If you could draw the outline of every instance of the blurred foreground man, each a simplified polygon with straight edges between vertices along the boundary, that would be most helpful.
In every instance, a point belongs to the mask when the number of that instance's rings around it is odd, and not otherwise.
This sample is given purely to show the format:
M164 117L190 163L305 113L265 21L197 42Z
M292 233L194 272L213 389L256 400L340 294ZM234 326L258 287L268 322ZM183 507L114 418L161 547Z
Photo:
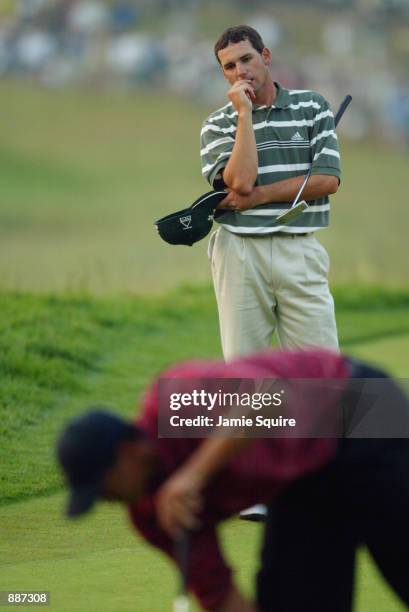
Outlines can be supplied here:
M160 382L156 381L146 394L143 407L136 423L127 422L109 412L94 410L70 422L58 441L58 457L71 489L67 513L71 517L86 513L97 499L118 500L127 505L132 523L146 540L172 557L174 553L174 541L182 529L192 530L188 585L205 611L229 612L349 612L352 607L355 557L358 546L365 544L388 583L409 607L409 440L402 438L343 439L310 437L250 438L158 438ZM332 352L320 350L291 353L269 350L230 362L197 361L179 364L164 373L160 380L175 379L182 387L192 379L208 388L211 381L222 379L265 379L295 382L291 400L307 428L314 414L328 413L339 404L345 404L349 421L353 422L362 400L350 391L357 379L379 379L384 387L386 399L379 417L386 411L391 427L388 435L393 435L392 421L399 418L402 436L409 433L409 411L407 399L394 382L381 372ZM235 585L232 574L220 551L216 529L218 522L235 514L244 506L260 502L271 505L266 525L257 583L257 602L253 604L245 600ZM326 392L319 395L297 394L297 383L300 379L333 381ZM359 418L357 427L365 418L365 410Z

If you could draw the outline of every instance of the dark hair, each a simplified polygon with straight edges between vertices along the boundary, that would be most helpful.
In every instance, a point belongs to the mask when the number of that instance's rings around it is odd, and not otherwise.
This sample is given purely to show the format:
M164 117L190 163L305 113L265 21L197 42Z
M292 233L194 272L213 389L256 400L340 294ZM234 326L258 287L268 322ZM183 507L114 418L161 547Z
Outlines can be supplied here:
M258 51L261 55L263 49L265 46L260 34L254 29L246 25L240 25L238 26L230 27L224 31L214 45L214 51L217 61L220 63L218 52L222 49L226 48L229 44L233 43L234 44L246 40L250 42L254 49Z

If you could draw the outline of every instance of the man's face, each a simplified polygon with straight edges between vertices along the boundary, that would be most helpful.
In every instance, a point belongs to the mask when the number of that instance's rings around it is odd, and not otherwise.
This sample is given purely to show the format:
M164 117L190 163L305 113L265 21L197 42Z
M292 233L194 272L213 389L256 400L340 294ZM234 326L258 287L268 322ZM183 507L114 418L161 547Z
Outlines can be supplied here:
M115 465L106 473L103 483L103 499L111 501L121 501L127 503L135 503L143 494L149 477L151 473L153 463L151 449L144 442L134 443L130 442L123 444L120 448Z
M247 39L234 44L229 44L226 48L219 50L218 55L224 76L232 86L237 80L248 80L256 93L265 83L271 61L271 54L268 48L264 48L261 54L255 49Z

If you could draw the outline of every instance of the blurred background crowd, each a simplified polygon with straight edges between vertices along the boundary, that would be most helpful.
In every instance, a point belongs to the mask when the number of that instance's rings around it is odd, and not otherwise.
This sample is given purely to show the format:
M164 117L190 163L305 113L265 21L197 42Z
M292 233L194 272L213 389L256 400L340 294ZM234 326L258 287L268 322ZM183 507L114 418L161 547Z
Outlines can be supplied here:
M223 104L226 88L212 52L213 43L225 26L245 22L259 30L268 46L273 50L275 77L287 87L317 89L334 103L350 92L355 99L346 128L350 138L377 137L409 149L409 0L310 0L306 2L293 0L275 1L254 0L246 5L236 0L93 0L0 0L0 78L31 79L43 87L58 88L74 86L137 88L143 86L161 89L201 99L205 103Z

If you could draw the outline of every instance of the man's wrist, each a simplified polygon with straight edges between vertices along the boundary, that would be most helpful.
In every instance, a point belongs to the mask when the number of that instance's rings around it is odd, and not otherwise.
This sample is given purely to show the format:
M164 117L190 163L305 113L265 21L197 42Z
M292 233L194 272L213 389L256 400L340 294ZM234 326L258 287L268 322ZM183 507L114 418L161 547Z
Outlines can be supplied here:
M209 480L209 475L207 472L206 468L201 466L200 463L189 461L185 466L181 468L181 470L187 478L191 481L192 485L195 488L200 491L206 486Z
M232 584L224 600L215 610L215 612L256 612L256 609L251 602L246 600L234 584Z
M240 109L238 112L238 118L242 120L244 119L245 120L249 118L252 120L252 109L248 108L244 108L246 109Z
M269 203L270 199L267 197L266 192L265 186L255 186L254 188L255 198L257 205L261 205L264 204Z

